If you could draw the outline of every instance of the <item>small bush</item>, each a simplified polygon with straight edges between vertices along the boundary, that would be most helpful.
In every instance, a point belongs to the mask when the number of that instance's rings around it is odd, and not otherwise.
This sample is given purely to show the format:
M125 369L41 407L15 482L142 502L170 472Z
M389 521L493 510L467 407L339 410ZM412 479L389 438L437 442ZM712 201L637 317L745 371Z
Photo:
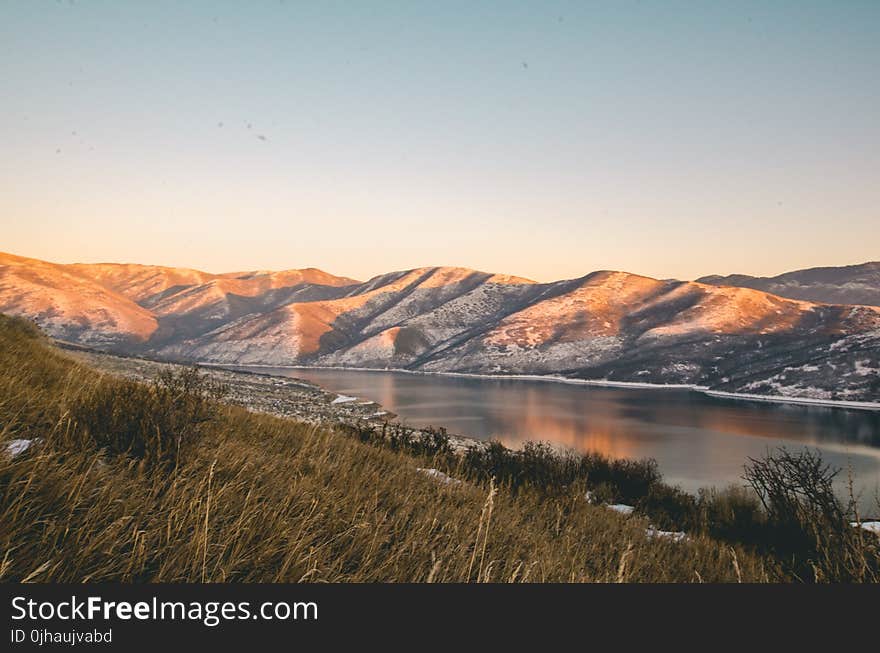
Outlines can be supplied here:
M590 483L607 483L615 489L617 501L628 503L635 505L641 497L645 497L651 488L662 483L662 477L658 470L656 461L652 459L642 460L610 460L603 455L595 454L585 454L581 460L581 464Z
M494 479L499 486L507 488L514 492L527 488L532 488L547 494L558 494L583 476L574 457L556 452L549 444L528 441L521 450L510 450L498 441L492 441L483 446L470 447L465 454L461 471L470 478L481 481Z
M164 372L150 385L127 380L113 379L102 379L91 392L80 397L71 408L71 417L97 445L115 454L125 454L150 463L175 463L184 452L197 441L204 430L204 425L213 419L217 406L216 401L223 397L226 388L209 381L195 369L187 369L178 373Z
M591 503L600 505L605 504L612 504L616 502L616 493L613 487L607 483L599 483L601 484L591 486L588 497Z
M879 581L880 577L880 559L878 555L876 538L869 539L861 530L851 526L852 506L844 506L834 493L833 482L839 471L824 462L819 453L808 450L794 454L783 448L759 460L751 459L744 477L755 491L767 515L767 530L763 539L794 575L804 580L830 582Z
M432 457L441 456L447 456L453 453L449 437L445 428L434 429L430 427L419 432L413 453L417 455L424 455Z
M697 502L698 519L703 531L722 540L744 543L760 547L766 534L767 517L755 493L741 486L731 486L724 490L708 489L701 489L698 495Z
M397 424L383 424L381 430L369 423L361 422L356 424L340 423L336 424L336 431L364 443L406 453L411 455L432 458L450 459L454 455L449 436L444 428L436 429L430 427L420 430L416 430Z
M560 452L549 444L538 442L526 442L520 450L510 450L499 442L493 441L483 446L473 447L466 452L462 466L464 473L478 480L495 479L499 485L507 487L514 491L524 488L532 488L548 494L558 494L570 491L573 486L583 484L591 488L604 488L603 492L609 500L633 503L648 493L649 489L662 482L654 460L631 461L627 460L611 460L599 454L591 453Z
M36 340L45 340L45 337L37 325L33 321L23 317L0 314L0 330L2 330L4 338L13 341L17 339Z
M649 488L646 494L636 503L636 507L639 512L650 516L654 525L662 529L694 531L698 528L697 509L697 502L694 496L678 488L661 483L653 483Z

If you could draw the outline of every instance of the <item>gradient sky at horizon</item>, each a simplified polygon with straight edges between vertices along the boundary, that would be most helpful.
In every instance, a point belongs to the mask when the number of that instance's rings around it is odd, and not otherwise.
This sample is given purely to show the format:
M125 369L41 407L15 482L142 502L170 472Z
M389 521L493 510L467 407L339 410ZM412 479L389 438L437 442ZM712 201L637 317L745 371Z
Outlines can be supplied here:
M122 261L193 267L214 271L314 266L355 278L424 265L459 265L547 280L575 277L597 269L622 269L661 278L737 272L768 275L799 268L880 260L880 2L320 2L4 2L0 7L0 251L64 262Z

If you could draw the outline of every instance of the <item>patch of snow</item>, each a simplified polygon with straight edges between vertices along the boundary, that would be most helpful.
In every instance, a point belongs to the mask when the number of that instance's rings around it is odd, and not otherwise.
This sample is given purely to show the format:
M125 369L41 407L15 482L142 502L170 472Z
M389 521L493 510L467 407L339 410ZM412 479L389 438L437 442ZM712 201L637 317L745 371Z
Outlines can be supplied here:
M14 458L23 453L31 447L34 441L30 439L13 439L6 444L4 451L6 454Z
M783 371L795 371L812 372L816 372L820 369L818 365L805 364L798 367L786 366Z
M683 541L687 539L686 533L679 531L680 532L665 531L652 528L648 528L645 532L648 538L661 538L670 539L675 542Z
M851 526L855 527L859 527L870 532L880 535L880 521L862 521L861 523L857 522L851 522Z
M661 368L661 373L665 375L677 375L685 377L689 377L697 374L700 370L699 364L691 363L672 363Z
M417 471L437 480L439 482L448 485L457 485L461 483L461 481L453 478L438 469L432 468L416 468Z
M331 404L337 404L346 403L350 402L357 401L358 398L344 395L338 395L335 399L331 401Z
M609 509L624 515L629 515L633 513L634 507L629 505L623 504L611 504L606 507Z

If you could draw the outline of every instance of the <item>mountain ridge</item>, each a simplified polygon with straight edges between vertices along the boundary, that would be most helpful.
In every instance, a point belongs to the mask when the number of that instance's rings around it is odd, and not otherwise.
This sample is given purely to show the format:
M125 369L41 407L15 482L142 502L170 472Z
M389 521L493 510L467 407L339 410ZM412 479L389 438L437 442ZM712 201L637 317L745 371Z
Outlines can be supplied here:
M788 272L771 277L759 277L743 274L701 276L697 281L714 285L727 285L752 288L775 294L809 301L840 304L880 305L880 260L858 264L834 267L826 266L810 268Z
M877 401L880 397L880 306L819 303L721 282L718 276L695 281L661 280L620 271L598 270L575 279L541 283L529 279L457 267L434 266L387 273L362 282L312 268L211 274L192 269L134 264L58 264L0 253L0 311L31 317L52 335L65 340L129 354L229 365L321 365L490 374L545 374L597 380L705 385L721 391ZM830 284L827 270L821 283Z

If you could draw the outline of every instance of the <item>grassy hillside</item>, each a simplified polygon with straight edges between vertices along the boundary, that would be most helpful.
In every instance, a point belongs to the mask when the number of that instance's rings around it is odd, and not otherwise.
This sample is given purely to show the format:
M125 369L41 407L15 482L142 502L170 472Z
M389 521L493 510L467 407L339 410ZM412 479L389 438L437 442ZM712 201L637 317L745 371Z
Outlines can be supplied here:
M498 486L473 471L486 460L454 462L444 447L389 446L347 430L310 427L287 419L255 414L220 402L224 390L192 374L165 377L150 385L104 376L69 359L27 322L0 316L0 581L265 582L338 581L506 581L748 582L792 579L783 560L752 548L695 533L685 542L646 537L647 520L624 516L584 500L586 486L575 476L565 484L516 483L501 473ZM417 470L437 466L467 481L446 484ZM6 449L14 439L33 441L26 451L13 457ZM662 492L653 501L662 507Z

